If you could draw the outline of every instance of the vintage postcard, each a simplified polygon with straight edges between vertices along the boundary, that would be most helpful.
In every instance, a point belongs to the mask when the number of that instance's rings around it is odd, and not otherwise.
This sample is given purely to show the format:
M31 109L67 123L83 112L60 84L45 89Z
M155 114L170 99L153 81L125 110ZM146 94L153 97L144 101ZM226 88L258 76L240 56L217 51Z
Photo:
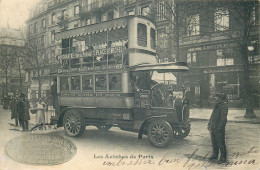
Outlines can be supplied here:
M90 170L139 170L152 169L157 170L230 169L260 169L260 102L259 1L247 0L214 1L206 0L188 1L178 0L0 0L0 154L0 170L27 169L34 170L63 169Z

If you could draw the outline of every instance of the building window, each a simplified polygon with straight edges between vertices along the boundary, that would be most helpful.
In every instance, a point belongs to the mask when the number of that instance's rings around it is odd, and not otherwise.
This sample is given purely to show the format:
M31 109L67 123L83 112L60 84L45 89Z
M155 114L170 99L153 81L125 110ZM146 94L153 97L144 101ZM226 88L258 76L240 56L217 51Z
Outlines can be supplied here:
M249 24L256 25L256 10L255 5L252 10L251 17L250 16L250 21L251 23Z
M38 23L36 21L34 24L34 33L37 33L38 29Z
M80 90L80 76L72 76L71 79L71 90L78 91L76 90Z
M91 23L91 19L89 18L87 19L86 20L86 25L90 25Z
M109 12L108 13L108 20L112 20L114 17L114 13L115 12L111 11Z
M53 13L51 19L52 24L55 24L56 22L56 15L57 14Z
M187 55L187 63L190 64L198 62L197 61L197 52L188 52Z
M139 23L137 26L137 35L138 45L141 46L146 47L147 45L147 29L146 25L142 24Z
M141 15L144 16L150 15L150 7L148 6L144 7L142 7L141 10Z
M157 21L161 21L165 20L165 12L166 14L165 9L165 2L163 1L158 3L157 4Z
M135 10L130 10L132 11L128 11L128 15L135 15Z
M217 66L233 65L234 65L234 59L229 57L233 56L232 55L232 52L230 50L218 49L216 50L217 60Z
M33 33L33 25L29 25L29 35L32 35Z
M154 49L155 49L156 45L155 32L155 31L152 27L150 30L150 39L151 43L150 41L151 45L151 48Z
M79 5L78 5L74 7L74 16L77 16L79 13Z
M199 35L200 33L199 18L199 14L195 14L197 15L193 15L189 17L188 18L188 22L189 24L188 23L187 34L188 36Z
M42 28L45 28L46 26L46 20L44 19L42 19Z
M41 45L44 46L45 44L45 35L42 35L41 38Z
M51 42L54 43L55 41L55 30L51 31Z
M199 96L200 94L200 85L195 85L195 96Z
M107 86L106 75L105 74L103 75L96 75L95 78L95 90L98 91L106 91Z
M62 11L62 17L63 19L67 17L68 17L68 11L66 9Z
M93 76L91 75L86 75L88 76L84 76L82 77L83 87L83 91L93 91Z
M62 54L68 54L73 52L73 38L69 38L65 39L62 39Z
M96 23L100 23L102 20L102 14L97 14L96 17Z
M64 91L69 91L69 77L60 77L60 88L61 92Z
M121 91L121 75L119 74L113 74L109 75L109 91Z
M216 9L215 14L214 12L214 17L215 31L221 31L228 30L229 28L229 13L227 9L221 9L223 8L219 9L220 8Z

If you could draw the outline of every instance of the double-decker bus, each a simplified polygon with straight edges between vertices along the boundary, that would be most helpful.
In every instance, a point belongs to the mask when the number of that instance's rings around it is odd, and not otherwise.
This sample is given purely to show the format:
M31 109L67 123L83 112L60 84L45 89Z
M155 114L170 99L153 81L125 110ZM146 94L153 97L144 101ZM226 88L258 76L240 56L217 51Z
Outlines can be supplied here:
M175 98L172 89L170 89L164 84L158 83L153 79L153 75L163 75L164 73L183 72L188 70L185 62L178 62L158 63L156 56L156 30L154 22L148 18L141 16L128 16L120 18L57 33L55 34L56 39L61 39L61 55L58 56L62 62L62 67L58 69L57 78L57 96L56 114L52 118L52 122L56 122L58 127L64 126L65 133L70 136L80 136L85 130L86 126L95 126L101 130L107 130L114 126L126 131L137 132L140 140L143 135L147 135L151 144L157 147L163 147L168 145L174 137L184 138L190 133L189 110L188 100L184 98Z

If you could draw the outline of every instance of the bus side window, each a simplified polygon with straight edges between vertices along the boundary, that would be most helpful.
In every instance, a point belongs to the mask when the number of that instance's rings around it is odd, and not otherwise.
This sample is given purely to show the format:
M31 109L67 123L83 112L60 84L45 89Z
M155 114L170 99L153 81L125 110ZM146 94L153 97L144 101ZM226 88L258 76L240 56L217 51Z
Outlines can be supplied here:
M109 91L121 91L121 75L119 74L113 74L109 75Z
M146 25L139 23L137 26L137 37L138 45L140 46L147 47L147 29Z
M60 77L60 87L61 91L69 91L69 80L68 82L69 78L70 77L65 76L67 77Z
M82 77L83 85L83 90L86 91L93 91L93 76L91 75L86 75L88 76L84 76Z
M72 76L71 79L71 90L80 90L80 76Z
M104 74L102 75L96 75L95 78L95 87L96 91L106 91L107 86L106 75Z

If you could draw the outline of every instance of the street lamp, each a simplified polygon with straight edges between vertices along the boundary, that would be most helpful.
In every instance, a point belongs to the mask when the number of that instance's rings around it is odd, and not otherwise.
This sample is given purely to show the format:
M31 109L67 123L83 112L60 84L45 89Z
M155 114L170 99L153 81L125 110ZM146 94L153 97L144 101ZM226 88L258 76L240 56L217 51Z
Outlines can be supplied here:
M252 64L254 61L254 56L253 52L255 48L253 45L249 45L251 46L248 46L248 50L250 53L249 52L250 56L249 56Z
M251 53L254 49L254 46L250 45L252 46L248 46L248 49Z

